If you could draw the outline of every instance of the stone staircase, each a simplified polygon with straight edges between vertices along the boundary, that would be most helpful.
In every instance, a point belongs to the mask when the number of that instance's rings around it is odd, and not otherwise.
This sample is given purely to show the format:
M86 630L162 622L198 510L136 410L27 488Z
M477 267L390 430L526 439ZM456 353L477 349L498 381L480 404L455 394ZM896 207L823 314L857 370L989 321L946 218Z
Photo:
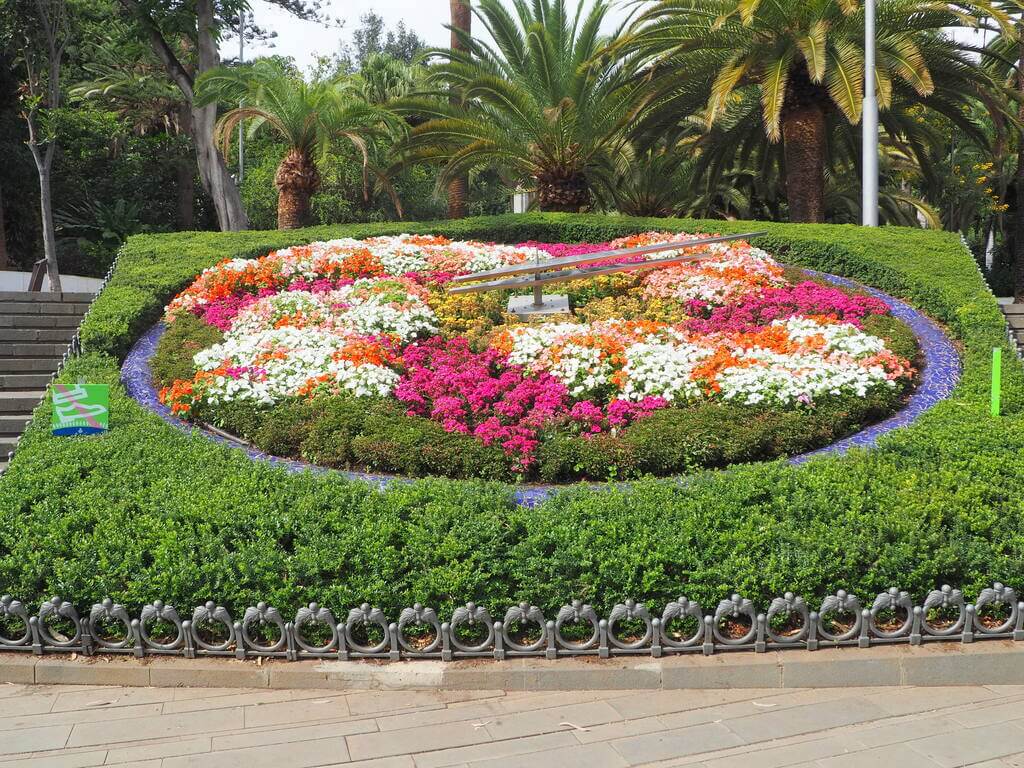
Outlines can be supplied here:
M1017 345L1018 353L1024 355L1024 304L999 304L1006 318L1008 324L1010 336Z
M0 473L6 468L8 454L13 450L33 411L43 397L93 297L91 293L64 293L5 291L0 293Z

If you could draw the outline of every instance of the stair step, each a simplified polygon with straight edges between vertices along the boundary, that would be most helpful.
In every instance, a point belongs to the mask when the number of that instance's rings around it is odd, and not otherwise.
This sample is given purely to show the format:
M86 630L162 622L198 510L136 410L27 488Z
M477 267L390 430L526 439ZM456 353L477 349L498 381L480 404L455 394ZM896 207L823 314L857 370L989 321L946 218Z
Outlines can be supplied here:
M52 357L61 358L68 349L68 343L38 342L34 343L28 342L0 342L0 358Z
M65 327L63 328L48 328L44 329L28 328L0 328L0 343L9 342L19 342L23 343L38 342L70 342L76 331L75 327Z
M9 328L77 328L81 323L81 317L77 315L15 314L0 314L0 329Z
M23 433L27 422L31 416L26 414L16 415L4 414L0 413L0 439L15 439Z
M30 414L39 403L45 394L45 390L13 390L9 391L0 391L0 412L15 414Z
M1000 307L1004 314L1009 315L1024 315L1024 304L1011 303L1013 304L1001 304Z
M31 301L0 301L0 315L21 314L41 314L64 315L74 315L83 316L88 308L89 304L85 303L70 302L66 303L61 302Z
M19 390L23 391L28 390L45 389L51 382L52 373L30 373L12 374L0 373L0 390Z
M0 374L25 373L44 373L51 374L57 370L63 351L60 356L34 357L29 356L13 357L0 357Z
M55 302L70 303L90 303L96 295L90 292L66 292L56 293L45 291L34 292L30 291L0 291L0 302L38 302L51 303Z
M6 460L7 457L10 452L14 451L18 440L18 436L0 436L0 459Z

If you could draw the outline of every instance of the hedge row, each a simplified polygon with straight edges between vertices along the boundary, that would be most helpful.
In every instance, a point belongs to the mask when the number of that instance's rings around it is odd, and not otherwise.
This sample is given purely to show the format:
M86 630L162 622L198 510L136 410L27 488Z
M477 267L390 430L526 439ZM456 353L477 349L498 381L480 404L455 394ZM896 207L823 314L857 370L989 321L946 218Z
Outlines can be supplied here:
M551 611L575 596L605 608L631 595L657 604L684 594L710 605L734 590L764 602L787 588L814 597L842 587L865 596L893 584L919 594L946 581L972 592L994 579L1024 587L1024 374L1008 348L1003 373L1006 417L987 417L988 355L1006 339L1001 315L973 262L954 235L914 230L537 215L427 224L366 225L290 232L140 236L129 241L109 289L98 301L83 331L87 354L67 369L65 379L112 382L112 432L100 438L59 439L46 434L49 407L42 408L0 485L0 590L34 601L59 593L83 603L109 595L134 607L158 597L186 607L214 598L236 611L261 598L290 611L314 599L340 610L367 600L395 615L400 607L418 600L446 610L470 599L497 608L524 599ZM964 376L953 396L910 427L891 434L873 451L815 460L799 469L777 462L701 474L684 483L645 480L625 489L573 487L534 509L515 506L509 486L499 483L429 480L398 484L383 492L333 474L293 474L248 460L242 453L173 429L126 397L118 383L118 362L138 334L158 318L164 303L202 268L230 255L255 255L288 243L385 232L424 231L497 240L600 240L648 228L770 232L760 243L787 261L863 280L909 301L944 322L963 348Z

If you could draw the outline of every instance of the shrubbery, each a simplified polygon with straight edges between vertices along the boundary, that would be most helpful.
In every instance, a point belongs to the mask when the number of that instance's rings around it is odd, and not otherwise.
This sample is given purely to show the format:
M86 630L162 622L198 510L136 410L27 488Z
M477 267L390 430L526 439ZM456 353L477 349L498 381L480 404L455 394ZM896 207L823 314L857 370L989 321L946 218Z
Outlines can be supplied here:
M471 598L500 612L509 601L530 600L552 614L563 601L579 596L604 609L631 595L657 604L684 594L709 606L734 590L764 603L786 589L817 597L840 587L866 597L892 584L919 595L945 581L973 593L993 580L1024 585L1024 376L1006 341L1002 317L970 257L953 235L913 230L535 215L415 225L360 226L292 232L142 236L130 240L109 292L99 300L83 331L88 354L67 369L65 379L117 382L118 359L196 272L228 255L254 255L294 241L415 229L503 241L603 239L642 229L771 230L759 243L786 261L863 280L916 305L944 323L963 349L964 375L953 396L870 451L814 460L799 468L776 462L695 475L686 482L640 481L627 489L574 487L533 508L516 506L510 485L495 482L431 480L392 484L386 491L330 473L293 473L250 461L244 454L174 430L114 388L110 435L99 438L52 439L45 430L50 409L42 408L0 485L0 581L4 591L32 602L59 593L83 605L108 595L135 608L157 597L187 608L214 597L236 612L262 598L288 611L315 599L339 611L367 600L397 616L397 609L418 600L444 611ZM342 436L348 420L372 417L339 405L314 446L326 457L352 450ZM988 359L997 345L1004 346L1004 418L987 417ZM663 461L675 461L700 422L664 425L647 438L661 441ZM416 451L401 431L372 449L381 457ZM774 440L791 440L808 426L782 421L765 432ZM259 440L289 440L289 425L304 418L298 409ZM726 462L745 449L741 441L723 438L717 447ZM592 460L566 445L549 465ZM421 461L465 461L469 452L439 450Z

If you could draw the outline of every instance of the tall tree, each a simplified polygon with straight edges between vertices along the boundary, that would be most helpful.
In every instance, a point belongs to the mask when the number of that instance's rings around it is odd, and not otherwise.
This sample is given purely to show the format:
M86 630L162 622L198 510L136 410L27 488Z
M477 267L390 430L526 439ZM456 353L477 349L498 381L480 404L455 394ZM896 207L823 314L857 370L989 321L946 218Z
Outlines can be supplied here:
M7 247L6 226L4 211L2 185L0 185L0 269L6 268L9 263L9 259Z
M216 121L216 104L199 107L194 104L195 77L219 66L218 42L220 25L213 0L197 0L179 5L154 2L150 0L119 0L120 4L149 40L156 55L190 107L197 162L201 183L213 202L221 231L233 231L248 228L248 221L239 190L216 146L213 135ZM172 35L184 33L195 41L195 59L191 66L180 59L170 41ZM230 11L242 10L237 6Z
M1014 303L1024 303L1024 127L1018 133L1018 152L1016 178L1017 201L1016 205L1014 299ZM1017 86L1020 97L1018 117L1022 126L1024 126L1024 12L1022 12L1019 23Z
M450 0L451 48L465 55L468 51L467 42L471 34L472 13L470 4L470 0ZM463 172L452 177L448 184L447 194L448 204L448 218L455 219L466 217L469 185L468 173ZM455 105L461 102L462 96L457 88L451 88L451 100Z
M358 83L350 79L307 82L269 61L260 61L251 66L215 69L203 74L198 81L196 100L197 105L215 107L218 102L237 103L244 100L245 106L232 109L224 114L216 126L216 135L227 152L232 133L242 120L252 120L256 129L266 126L285 142L287 150L276 172L275 183L278 189L278 229L298 228L308 223L311 197L320 189L321 177L315 161L327 152L332 142L342 138L352 143L363 156L364 190L368 188L369 160L367 142L385 123L398 124L390 113L363 100Z
M50 291L61 292L61 283L58 266L52 195L52 172L57 149L57 140L62 102L61 75L65 51L71 36L71 23L66 0L22 0L13 4L15 25L20 27L21 41L21 55L25 76L22 92L22 113L28 128L28 147L36 167L39 183L44 255Z
M431 66L429 78L439 93L455 88L461 92L462 104L435 98L408 99L400 105L405 112L429 118L412 129L406 148L408 158L444 162L439 183L445 185L474 169L499 169L510 184L528 180L536 186L540 210L578 212L593 204L593 187L605 184L627 142L627 132L634 120L638 82L631 58L600 55L611 40L600 33L611 3L599 0L588 7L578 3L573 16L563 0L539 0L516 3L512 11L500 0L480 0L474 11L494 44L456 31L462 47L432 53L441 61Z
M711 126L746 92L754 92L760 104L764 130L770 140L783 145L786 189L791 220L803 222L823 221L825 206L825 162L828 152L828 120L836 112L852 125L860 122L864 90L864 11L858 0L778 0L769 4L753 0L661 0L640 14L631 35L617 48L621 52L637 51L649 62L648 97L655 106L646 129L655 133L696 115ZM1000 90L974 59L974 47L944 34L945 28L977 24L982 17L991 17L1010 35L1015 34L1007 14L987 1L934 3L929 0L879 0L877 12L877 64L874 75L881 109L886 111L896 97L941 111L953 121L964 100Z

